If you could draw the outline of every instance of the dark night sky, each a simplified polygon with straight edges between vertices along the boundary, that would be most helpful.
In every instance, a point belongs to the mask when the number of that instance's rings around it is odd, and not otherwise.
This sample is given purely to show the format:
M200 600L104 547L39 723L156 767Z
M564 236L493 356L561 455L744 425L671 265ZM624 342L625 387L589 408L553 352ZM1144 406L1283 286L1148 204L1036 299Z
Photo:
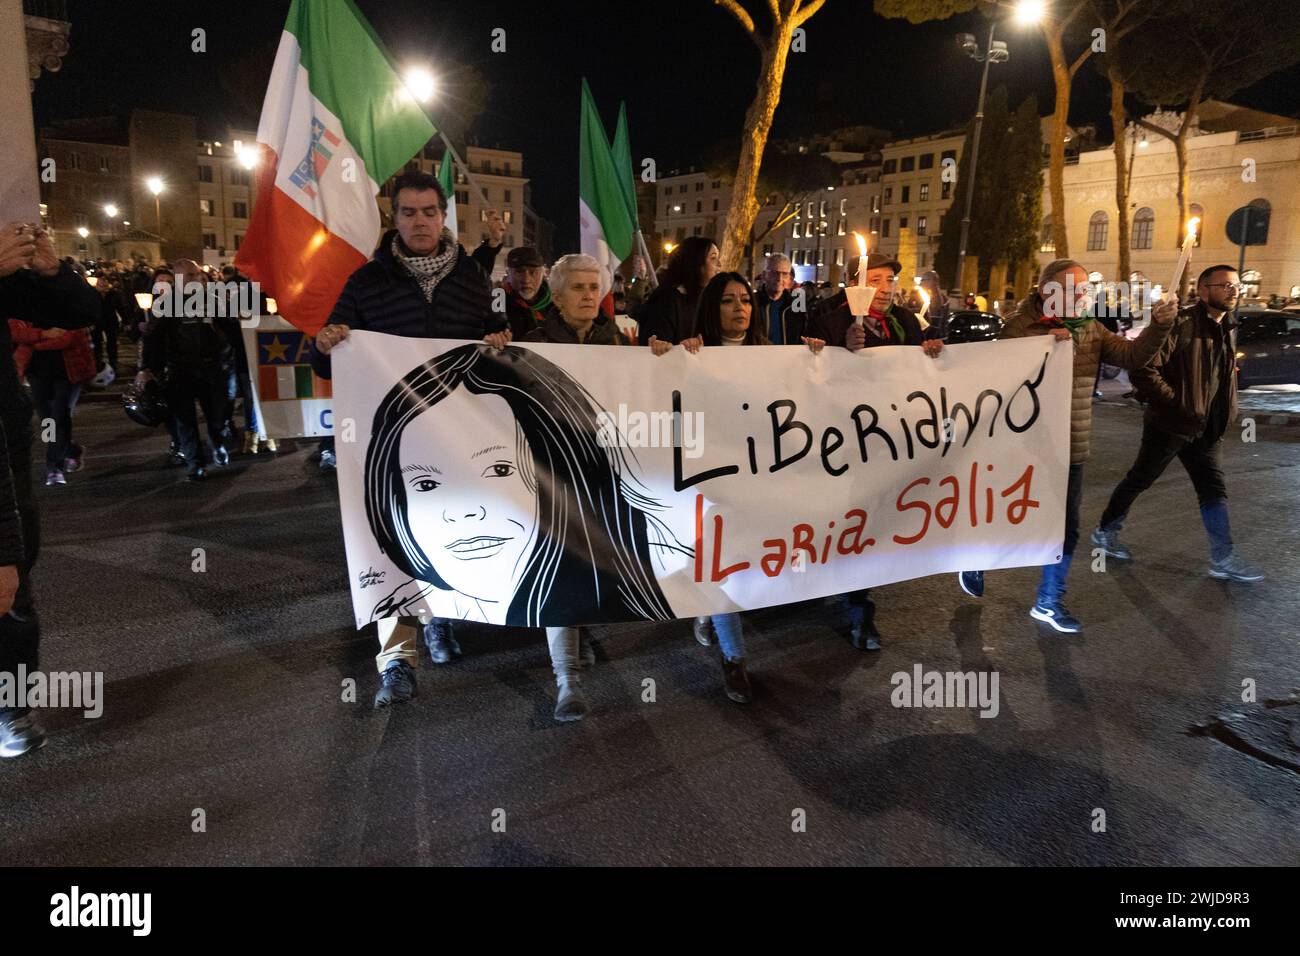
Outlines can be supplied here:
M729 15L706 0L633 3L434 2L430 0L356 0L399 62L471 65L491 83L491 100L474 128L481 142L522 150L537 210L557 225L557 252L576 244L578 102L580 77L587 76L611 133L620 98L628 102L634 159L653 155L661 172L700 160L714 143L738 134L758 74L758 53ZM34 98L37 123L144 107L191 113L218 126L230 121L252 129L289 1L160 3L143 0L70 0L71 50L60 73L41 77ZM870 0L829 0L807 26L808 52L791 56L774 135L816 128L821 117L834 116L837 125L868 124L911 136L963 125L974 111L980 66L962 55L952 38L956 32L985 32L978 14L918 26L873 15ZM1052 109L1053 91L1045 46L1039 34L1009 26L1000 31L1012 50L1010 63L993 66L991 84L1006 83L1013 106L1033 92L1042 114ZM1233 97L1236 103L1300 117L1300 67L1292 67ZM1076 85L1071 120L1108 130L1106 86L1090 65L1083 67ZM507 30L508 53L492 54L489 35L495 26ZM190 33L196 26L207 29L207 53L192 54ZM228 91L242 84L255 108L241 111Z

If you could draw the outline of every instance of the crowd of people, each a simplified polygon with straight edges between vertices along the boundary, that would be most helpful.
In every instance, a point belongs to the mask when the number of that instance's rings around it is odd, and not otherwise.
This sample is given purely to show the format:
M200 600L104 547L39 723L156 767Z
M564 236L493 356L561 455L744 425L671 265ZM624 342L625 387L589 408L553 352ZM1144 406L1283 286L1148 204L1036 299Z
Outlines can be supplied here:
M1133 341L1091 318L1086 269L1074 260L1059 260L1044 267L1034 291L1009 313L1002 336L1050 335L1075 341L1066 531L1061 561L1044 569L1043 581L1028 613L1061 633L1078 633L1083 626L1063 605L1071 559L1079 536L1083 466L1088 457L1093 388L1101 361L1130 369L1152 403L1150 440L1092 539L1118 560L1131 556L1118 542L1119 527L1133 498L1178 454L1192 470L1211 542L1210 575L1236 581L1256 581L1263 577L1232 550L1219 457L1225 426L1236 417L1231 313L1239 283L1231 266L1213 266L1199 276L1197 303L1181 311L1173 300L1155 305L1149 326ZM491 310L490 269L501 249L487 239L471 256L444 227L446 199L435 178L411 174L399 180L394 191L394 228L384 235L374 259L350 277L327 324L317 334L312 355L317 375L330 377L330 353L356 329L396 335L479 341L494 349L515 341L626 347L632 340L601 307L601 265L590 256L564 255L547 270L537 250L525 247L507 252L504 313ZM633 290L616 275L614 292L634 318L633 339L659 356L679 347L698 354L712 347L798 345L817 351L826 348L917 347L934 357L942 351L949 308L935 274L922 278L933 307L919 318L898 288L899 261L876 253L866 261L867 283L878 290L862 322L851 313L845 292L795 300L792 264L784 255L769 256L756 290L747 277L722 270L718 246L707 237L689 237L676 247L647 295L640 276L633 276ZM461 653L452 620L379 619L377 708L407 700L415 694L420 632L432 662L446 664ZM596 660L589 631L581 626L545 629L557 686L556 720L579 720L587 711L580 674ZM724 692L737 704L751 701L741 613L696 618L693 630L699 644L717 648ZM873 652L882 647L870 593L862 590L837 598L854 647ZM976 598L985 593L982 570L959 574L962 589ZM1044 295L1045 289L1074 279L1074 297ZM1197 351L1212 331L1210 358Z
M515 342L646 347L657 357L680 347L698 356L718 347L795 346L811 349L919 348L932 357L942 353L952 310L936 273L926 273L917 289L899 289L900 262L880 253L866 258L866 282L877 290L865 317L854 316L844 290L797 289L791 261L780 253L768 257L756 282L722 267L718 246L706 236L681 241L652 283L641 268L627 281L616 275L613 296L633 320L623 328L603 307L603 267L588 255L565 255L548 267L536 249L521 246L505 253L504 310L489 278L504 247L499 222L470 254L445 227L447 198L435 177L412 173L400 178L393 192L394 227L384 234L372 259L347 279L327 324L312 339L311 362L317 376L331 378L331 352L355 330L482 343L489 350ZM126 404L153 405L171 437L170 458L197 481L209 467L227 465L236 443L235 399L242 398L243 452L258 451L258 429L238 320L228 316L181 316L146 310L139 293L162 294L170 284L207 283L218 276L187 258L159 267L102 262L93 275L55 255L49 236L37 227L10 223L0 237L0 303L12 361L0 362L0 671L37 668L39 628L28 576L37 554L38 528L31 486L32 413L52 426L45 438L46 485L58 486L82 466L83 448L72 437L72 413L82 387L108 385L119 371L119 342L138 350L137 371ZM1000 337L1049 336L1075 343L1065 533L1060 561L1047 567L1028 614L1061 633L1078 633L1083 625L1063 605L1071 561L1080 533L1084 465L1089 457L1093 393L1101 363L1126 368L1149 409L1134 466L1116 489L1090 540L1117 561L1132 557L1118 536L1137 499L1177 456L1192 478L1210 545L1210 575L1246 583L1264 577L1233 548L1221 460L1223 437L1236 416L1234 309L1241 287L1235 268L1219 264L1200 272L1195 302L1180 311L1173 299L1157 303L1142 334L1130 340L1093 318L1086 267L1071 259L1044 266L1032 292L1007 313ZM433 663L446 664L461 654L453 620L393 615L378 619L376 708L414 697L421 638ZM598 659L588 627L546 627L546 638L557 685L556 720L579 720L588 712L580 677ZM696 618L692 629L698 644L716 649L724 694L740 705L752 701L741 612ZM835 599L854 647L870 653L883 647L870 592L864 588ZM14 756L44 743L44 734L29 711L0 711L0 756ZM984 571L974 568L957 575L961 589L976 599L985 593ZM334 466L333 444L326 439L319 450L322 469ZM222 281L247 281L227 266ZM196 405L206 424L207 439L201 436Z

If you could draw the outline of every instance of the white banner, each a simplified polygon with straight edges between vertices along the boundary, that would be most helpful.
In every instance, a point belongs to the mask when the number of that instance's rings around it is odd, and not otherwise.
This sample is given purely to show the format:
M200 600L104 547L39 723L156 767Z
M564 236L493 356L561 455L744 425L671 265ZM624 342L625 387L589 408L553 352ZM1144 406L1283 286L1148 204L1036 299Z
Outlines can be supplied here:
M314 375L310 366L310 345L312 338L278 316L262 316L256 326L242 326L242 332L259 429L259 440L333 435L331 383Z
M932 360L918 348L828 349L816 356L803 347L706 348L694 356L679 348L659 358L644 348L514 345L498 352L480 344L356 332L333 353L339 491L356 626L390 615L433 616L527 626L667 619L784 604L943 572L1055 563L1063 546L1073 346L1050 337L950 346Z

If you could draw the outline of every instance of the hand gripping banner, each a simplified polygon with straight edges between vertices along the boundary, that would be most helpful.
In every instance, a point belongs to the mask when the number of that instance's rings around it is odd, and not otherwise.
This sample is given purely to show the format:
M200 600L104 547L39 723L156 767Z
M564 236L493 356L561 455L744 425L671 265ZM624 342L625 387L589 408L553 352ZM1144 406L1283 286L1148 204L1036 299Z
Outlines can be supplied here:
M439 617L524 626L672 619L784 604L938 573L1052 564L1061 556L1068 463L1072 344L1047 337L949 346L934 360L916 348L826 349L818 356L801 347L717 347L656 357L645 348L516 344L499 351L482 344L354 332L333 356L339 492L356 626L387 616Z

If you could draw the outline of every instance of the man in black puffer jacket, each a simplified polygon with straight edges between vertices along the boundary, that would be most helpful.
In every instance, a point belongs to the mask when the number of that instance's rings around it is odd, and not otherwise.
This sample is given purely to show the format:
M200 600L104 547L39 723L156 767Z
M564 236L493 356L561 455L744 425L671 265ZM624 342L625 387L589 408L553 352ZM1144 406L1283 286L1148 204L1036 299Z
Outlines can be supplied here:
M330 352L355 329L408 337L479 340L501 348L511 340L505 317L492 311L489 277L444 226L447 198L436 178L425 173L400 176L395 185L393 205L397 228L384 234L373 258L349 277L327 323L315 337L311 365L322 378L331 378ZM376 708L406 700L415 695L414 664L418 663L414 629L392 617L378 622L380 647L377 663L382 684L375 698ZM425 641L434 663L446 663L459 652L449 621L435 618L424 626Z

